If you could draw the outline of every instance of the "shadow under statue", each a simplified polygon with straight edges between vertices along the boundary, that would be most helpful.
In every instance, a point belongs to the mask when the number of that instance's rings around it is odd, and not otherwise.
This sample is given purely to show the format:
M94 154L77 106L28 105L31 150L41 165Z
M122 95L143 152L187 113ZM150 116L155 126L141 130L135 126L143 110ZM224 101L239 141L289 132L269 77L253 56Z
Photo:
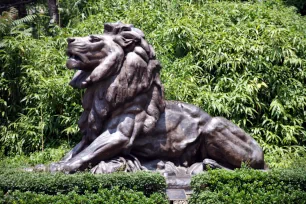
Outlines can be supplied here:
M103 35L92 35L85 37L67 38L68 44L67 54L69 58L66 64L67 68L78 70L69 84L75 88L86 89L82 103L84 110L78 123L83 138L60 162L51 164L48 168L51 172L62 171L68 173L90 169L94 173L109 173L121 170L133 172L139 170L156 170L166 174L183 175L189 175L198 173L204 170L206 165L215 168L223 168L232 169L241 167L242 162L246 162L251 168L260 169L265 168L263 151L256 141L241 129L223 117L212 117L196 106L178 101L168 101L164 99L164 91L159 74L161 66L155 55L154 49L146 40L143 32L129 24L117 23L105 23Z

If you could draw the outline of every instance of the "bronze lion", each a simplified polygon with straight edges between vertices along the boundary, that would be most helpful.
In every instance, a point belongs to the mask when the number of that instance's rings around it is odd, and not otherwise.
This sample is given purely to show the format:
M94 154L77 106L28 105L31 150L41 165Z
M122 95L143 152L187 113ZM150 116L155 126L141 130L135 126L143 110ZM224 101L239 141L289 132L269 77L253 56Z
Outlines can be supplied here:
M220 166L232 169L241 166L242 162L247 162L252 168L261 169L265 167L263 151L255 140L234 124L222 117L212 117L196 106L177 101L168 101L164 99L164 91L159 74L161 66L155 55L154 49L148 44L142 31L128 24L118 23L107 23L104 27L104 33L100 35L92 35L85 37L68 38L67 63L67 68L78 70L69 84L75 88L86 89L82 103L84 110L78 123L80 130L83 135L82 140L58 163L51 165L51 169L71 173L92 167L103 161L109 160L119 155L133 155L143 161L158 159L165 161L170 161L177 165L187 167L197 162L202 162L207 159L216 161Z

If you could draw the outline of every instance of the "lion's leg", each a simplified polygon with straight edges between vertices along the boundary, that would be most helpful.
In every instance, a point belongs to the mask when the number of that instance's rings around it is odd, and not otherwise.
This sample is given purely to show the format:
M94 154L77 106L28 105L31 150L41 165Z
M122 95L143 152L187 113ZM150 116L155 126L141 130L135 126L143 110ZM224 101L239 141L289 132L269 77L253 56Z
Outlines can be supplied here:
M227 167L234 168L241 167L242 162L246 162L250 167L258 169L264 169L264 164L263 151L255 140L241 129L231 122L221 117L215 117L210 120L204 127L203 133L204 137L204 145L207 153L207 157L216 161L220 164Z
M86 141L88 140L84 138L87 136L83 136L82 140L70 151L64 156L60 162L66 162L73 158L73 157L79 153L89 145L88 141Z
M120 153L129 140L130 139L119 131L112 133L108 130L107 130L97 138L87 147L81 152L64 164L63 168L67 173L71 173L75 172L79 170L83 170L91 166L95 166L100 161L109 159Z
M86 136L83 136L82 140L71 150L63 157L61 161L53 163L52 162L49 166L49 171L52 172L62 171L64 164L67 162L79 153L89 145L87 144L89 144L87 139L86 138L85 140Z
M99 136L98 132L102 129L103 121L103 120L106 115L103 115L103 119L101 113L99 114L101 115L97 116L97 112L93 109L91 111L87 111L85 110L82 114L78 122L78 125L83 135L84 135L82 139L71 151L67 153L63 159L59 162L66 162L73 158L76 155L86 148L87 146ZM88 123L88 117L96 119L95 120ZM100 112L102 112L101 109Z

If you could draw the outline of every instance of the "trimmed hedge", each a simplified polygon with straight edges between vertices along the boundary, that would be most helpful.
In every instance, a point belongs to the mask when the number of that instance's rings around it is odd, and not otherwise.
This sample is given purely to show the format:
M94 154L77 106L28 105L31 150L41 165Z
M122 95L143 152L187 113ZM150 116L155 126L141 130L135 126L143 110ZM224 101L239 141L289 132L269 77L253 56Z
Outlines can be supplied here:
M242 169L233 171L219 170L212 170L207 173L200 174L193 177L191 183L194 193L190 199L190 203L306 203L306 171L301 169L276 171L265 172L256 170L246 169Z
M90 203L109 203L113 204L117 203L119 204L123 203L128 204L132 204L136 203L143 204L164 204L168 203L165 197L165 194L157 193L151 194L151 196L147 197L141 192L136 192L132 190L128 189L120 189L117 187L111 190L107 189L99 189L97 193L92 194L87 192L83 195L79 195L74 191L70 192L66 195L62 194L53 195L32 193L33 192L23 192L17 191L13 192L9 192L4 195L0 190L0 203L18 203L37 204L37 203L41 204L46 203L46 204L53 203L63 203L68 204L83 203L81 204Z
M111 189L116 186L120 188L120 189L125 188L143 192L147 196L156 192L161 193L165 192L166 184L164 177L156 173L142 172L137 172L132 174L126 173L118 173L94 175L90 173L83 173L68 175L61 173L54 174L46 173L38 173L24 172L0 169L0 189L5 193L10 190L13 191L18 190L22 192L30 191L38 193L43 193L53 195L58 194L56 193L66 194L71 191L73 191L78 194L84 194L86 191L96 193L100 188Z

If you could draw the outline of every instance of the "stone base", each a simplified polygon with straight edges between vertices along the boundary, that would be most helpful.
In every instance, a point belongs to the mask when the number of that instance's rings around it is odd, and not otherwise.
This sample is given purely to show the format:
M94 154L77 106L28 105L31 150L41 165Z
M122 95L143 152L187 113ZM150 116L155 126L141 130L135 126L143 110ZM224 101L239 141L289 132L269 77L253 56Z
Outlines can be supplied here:
M166 192L168 199L171 202L169 203L183 204L187 204L188 202L187 200L188 198L184 189L167 189Z
M165 176L166 181L168 190L169 189L178 189L191 190L190 184L191 180L191 176L189 175L185 175L187 176Z

